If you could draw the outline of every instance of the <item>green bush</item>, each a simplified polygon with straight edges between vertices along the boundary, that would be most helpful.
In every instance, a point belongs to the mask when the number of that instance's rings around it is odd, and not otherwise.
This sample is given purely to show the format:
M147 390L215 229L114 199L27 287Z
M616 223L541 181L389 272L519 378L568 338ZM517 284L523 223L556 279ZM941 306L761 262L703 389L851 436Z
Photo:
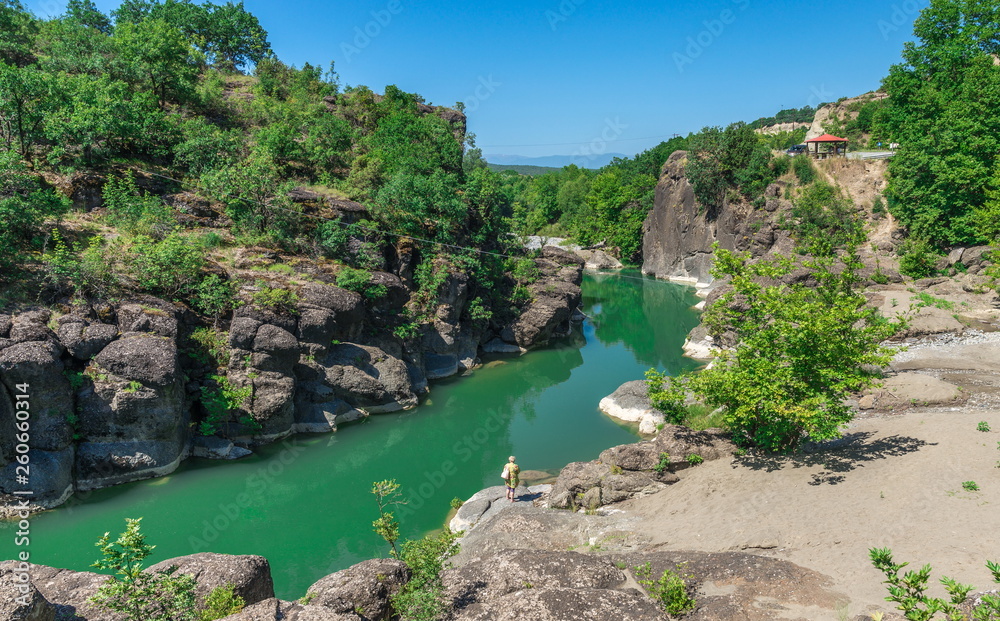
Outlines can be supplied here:
M199 621L214 621L241 612L245 605L245 601L242 597L235 594L232 582L215 588L206 596L203 609L199 612Z
M666 422L672 424L683 424L687 418L688 412L685 403L686 396L682 380L669 377L666 372L661 373L651 367L645 374L649 399L652 406L664 414Z
M122 615L129 621L197 621L195 610L195 580L189 575L173 576L176 568L164 572L152 573L144 572L142 565L155 546L148 545L140 531L140 519L126 519L126 530L114 541L110 541L110 533L105 533L96 544L101 550L102 558L91 565L97 569L114 571L114 575L108 578L89 601L97 606Z
M337 286L341 288L356 292L371 300L377 300L387 296L388 290L384 284L372 285L371 283L373 276L369 271L344 266L337 275Z
M255 305L272 311L277 313L290 314L294 315L299 313L297 306L300 300L299 296L295 292L282 288L275 288L268 285L262 285L259 290L252 294L252 300Z
M129 254L126 258L138 285L142 288L169 298L176 299L187 295L198 282L205 263L204 250L191 242L184 236L176 231L158 241L144 235L140 235L134 238L127 248Z
M205 415L198 428L200 434L206 436L213 435L219 431L219 425L230 418L231 414L248 406L253 394L252 384L242 388L238 388L231 383L228 377L217 375L210 375L209 379L213 381L215 385L202 386L200 399ZM240 423L247 424L243 420L247 417L240 417Z
M195 308L201 312L213 318L214 322L218 324L219 319L239 304L235 296L236 292L236 283L224 280L216 274L212 274L202 279L195 287L191 300Z
M933 249L928 241L915 239L908 239L900 248L900 273L915 279L928 277L936 274L936 263L940 256Z
M886 600L897 604L897 609L902 610L906 619L917 621L929 621L936 618L938 613L943 613L945 619L960 620L967 618L959 607L975 587L962 584L953 579L942 577L940 581L949 595L949 599L929 597L926 593L932 567L928 564L917 571L908 571L901 577L898 572L909 563L894 563L890 548L871 548L868 554L875 568L882 572L886 578L885 582L889 595ZM972 617L973 621L989 621L1000 619L1000 596L992 593L981 595L974 609ZM986 565L992 574L996 582L1000 583L1000 564L988 561Z
M644 587L651 598L666 612L670 615L681 615L694 609L697 603L689 594L685 578L681 573L683 566L677 566L674 570L666 569L657 580L653 580L651 564L647 563L633 568L637 582Z
M813 183L816 179L817 173L808 155L800 155L792 158L792 168L801 185L807 185Z
M152 196L139 190L135 182L133 174L130 170L124 177L111 177L105 184L102 193L108 222L128 233L145 235L161 239L177 225L170 210L159 197Z
M843 195L839 189L823 181L818 181L807 186L793 202L790 227L796 239L798 252L818 256L831 256L839 249L855 245L863 241L864 236L863 223L854 211L852 201Z

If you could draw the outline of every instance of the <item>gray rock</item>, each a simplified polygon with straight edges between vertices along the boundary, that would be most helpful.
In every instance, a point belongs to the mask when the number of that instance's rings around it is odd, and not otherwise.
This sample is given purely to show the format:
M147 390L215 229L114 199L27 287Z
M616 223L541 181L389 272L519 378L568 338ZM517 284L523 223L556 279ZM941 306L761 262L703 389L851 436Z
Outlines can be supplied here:
M31 444L33 448L51 451L59 451L72 443L72 430L67 420L67 414L73 412L73 404L69 382L63 374L64 366L59 358L60 350L51 341L31 341L12 345L0 351L0 380L7 390L8 407L15 404L14 398L22 393L17 387L27 384L29 388L28 396L32 414L31 423ZM0 414L6 409L0 405Z
M88 599L96 593L101 584L108 580L108 576L89 572L79 572L33 564L30 573L32 582L44 598L53 604L60 620L76 621L82 619L89 621L120 621L121 617L111 614L105 610L89 603ZM10 567L14 561L0 562L0 568Z
M627 619L637 621L665 621L669 619L648 597L635 590L614 590L571 588L526 588L511 595L510 601L473 605L456 612L448 621L521 621L528 619L535 621L604 621L612 619Z
M47 324L51 317L51 312L47 310L25 312L12 318L12 324L9 330L9 337L13 342L18 343L33 341L57 341L54 333L48 328Z
M264 324L257 330L252 349L254 353L252 364L255 368L267 371L275 371L290 375L292 365L299 359L299 343L293 334L277 326Z
M240 613L225 617L222 621L365 621L365 619L353 613L345 614L337 613L325 608L313 606L307 606L294 602L287 602L272 598L247 607Z
M458 510L455 517L450 521L449 526L453 532L459 532L467 530L477 522L490 508L493 501L487 498L481 498L474 500L466 501Z
M82 361L88 361L94 357L118 336L118 328L112 325L99 323L91 324L85 321L75 322L61 322L58 332L59 339L73 357Z
M18 565L12 561L0 564L0 619L7 621L55 621L56 610L54 606L44 598L31 581L29 572L17 570Z
M0 314L0 338L6 338L9 336L10 330L12 326L12 320L11 316L4 314Z
M123 333L134 332L143 332L174 339L178 336L178 322L174 311L168 303L158 300L155 306L135 304L125 304L119 307L117 313L119 331Z
M197 582L196 593L199 603L203 604L206 596L215 588L233 585L234 594L243 598L248 606L274 597L274 587L268 560L261 556L247 555L232 555L209 553L200 553L166 560L149 567L145 571L154 573L176 567L176 574L191 574Z
M258 308L252 305L244 305L234 310L234 320L238 318L249 318L254 320L261 324L270 324L281 328L290 333L295 334L297 330L297 317L293 315L279 314L267 309Z
M230 440L216 436L197 436L192 441L191 456L196 457L210 459L233 460L251 455L252 451L244 448L235 446Z
M355 407L362 408L372 413L396 411L417 405L418 401L409 369L405 362L376 347L347 343L343 343L332 347L323 364L325 368L325 381L335 394Z
M179 377L179 368L176 343L171 339L149 335L151 336L134 336L113 341L98 354L94 360L99 366L118 376L152 386L165 386L176 382Z
M249 317L237 317L231 322L229 334L229 343L232 348L243 350L251 350L258 330L262 324L260 321Z
M426 353L424 356L425 370L427 379L431 380L449 377L458 373L459 369L459 363L458 356L454 354L440 354Z
M132 441L118 442L82 442L77 445L75 470L77 478L76 486L77 490L86 491L128 482L163 476L172 472L178 467L183 456L183 444L180 440L166 441Z
M381 621L389 619L391 611L389 600L410 578L410 571L402 561L391 559L371 559L325 577L313 584L307 591L308 607L321 607L336 613L350 613L358 610L363 611L364 618L374 621Z
M568 335L571 330L571 319L575 310L580 306L582 295L580 287L572 283L556 279L545 279L532 284L529 288L534 298L518 319L500 334L504 341L515 344L523 349L529 349L545 344L555 337Z

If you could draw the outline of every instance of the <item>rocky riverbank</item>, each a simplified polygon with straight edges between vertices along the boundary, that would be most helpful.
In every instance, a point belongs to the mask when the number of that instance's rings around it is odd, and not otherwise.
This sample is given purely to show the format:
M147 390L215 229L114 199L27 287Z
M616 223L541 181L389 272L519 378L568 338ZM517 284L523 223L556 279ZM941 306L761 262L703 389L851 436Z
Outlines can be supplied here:
M75 493L171 473L188 456L229 459L247 455L255 447L301 432L328 432L369 415L414 407L429 390L429 381L476 368L480 352L522 353L569 333L574 320L579 322L583 260L559 248L545 247L534 261L539 277L527 288L531 298L514 320L503 326L469 319L467 278L461 272L449 272L438 290L433 319L413 335L398 336L384 328L384 317L401 312L413 293L402 277L386 272L372 272L372 282L383 286L386 293L375 300L335 286L335 279L319 273L296 289L297 304L281 312L249 302L236 310L221 342L201 344L192 336L203 324L186 308L154 298L53 309L28 310L0 317L0 490L10 507L17 490L15 416L23 386L29 386L31 490L36 508L56 507ZM205 403L213 398L224 400L222 417ZM240 293L252 300L253 290Z

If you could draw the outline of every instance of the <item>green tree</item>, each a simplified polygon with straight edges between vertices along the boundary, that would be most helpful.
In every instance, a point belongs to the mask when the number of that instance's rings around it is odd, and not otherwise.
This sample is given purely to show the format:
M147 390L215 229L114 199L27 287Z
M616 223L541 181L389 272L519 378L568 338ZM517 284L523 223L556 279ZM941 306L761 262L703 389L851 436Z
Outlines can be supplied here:
M720 350L714 366L688 378L687 385L711 407L725 407L723 419L739 444L758 446L771 451L790 451L806 438L818 441L839 437L842 426L853 417L853 411L843 403L847 396L873 384L877 378L865 365L884 366L891 358L893 350L880 344L897 332L903 322L885 320L855 288L854 259L846 257L848 264L834 271L834 258L824 258L806 262L818 284L814 287L780 282L794 267L793 261L783 257L751 263L748 257L716 248L715 278L729 277L733 288L713 304L703 317L711 333L721 339L727 332L735 343L734 348Z
M0 0L0 61L18 66L24 66L30 64L34 59L32 52L34 38L38 30L37 20L28 12L19 0Z
M390 509L394 505L406 504L399 492L399 485L394 479L372 483L371 492L375 497L379 513L379 518L373 521L372 525L375 532L391 546L391 555L395 558L399 558L399 553L396 543L399 538L399 525Z
M121 614L129 621L196 621L198 617L195 612L194 578L187 575L173 576L174 570L157 573L143 572L143 563L155 547L147 544L140 530L141 519L126 519L126 529L114 542L110 538L110 533L105 533L96 544L100 549L103 557L91 565L97 569L114 571L115 575L102 584L90 601L99 606L113 612Z
M16 154L9 152L0 152L0 201L0 246L6 250L0 254L0 281L10 278L20 258L20 251L31 248L40 249L46 219L56 219L68 210L68 201L49 188L43 188L38 177L28 173Z
M689 156L686 171L698 201L711 210L720 209L731 191L735 191L748 200L755 201L761 198L766 187L774 178L769 166L770 151L756 133L744 123L733 123L724 129L717 127L708 127L688 138Z
M181 102L191 98L198 69L189 56L189 43L179 29L163 19L147 19L136 24L126 23L116 25L114 36L119 61L122 65L122 72L130 83L149 90L156 96L162 109L168 102Z
M51 112L55 102L51 96L52 76L38 71L32 67L19 67L0 61L0 143L6 150L15 150L23 159L30 160L34 147L44 136L46 116Z
M81 25L92 28L105 35L110 34L112 29L109 17L99 11L92 0L68 0L66 14L67 18Z
M882 138L902 145L889 164L889 181L886 192L889 208L914 235L940 246L981 243L986 238L977 227L975 212L983 208L986 200L983 190L996 168L1000 146L1000 118L995 112L1000 106L1000 70L991 55L1000 52L1000 6L979 0L934 0L921 13L913 26L917 41L905 44L902 63L892 66L882 85L890 96L875 114L874 129Z
M795 237L798 252L819 256L832 256L836 250L850 246L855 246L863 241L864 234L863 225L850 199L844 196L840 189L823 181L818 181L806 187L800 195L794 199L790 225ZM806 157L799 157L795 159L805 161Z

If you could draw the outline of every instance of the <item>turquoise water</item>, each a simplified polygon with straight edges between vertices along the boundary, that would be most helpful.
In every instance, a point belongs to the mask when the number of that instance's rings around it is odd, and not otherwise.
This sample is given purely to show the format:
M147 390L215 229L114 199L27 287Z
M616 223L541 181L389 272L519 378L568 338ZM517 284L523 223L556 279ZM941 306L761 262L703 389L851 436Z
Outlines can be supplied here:
M597 403L624 382L640 378L651 365L676 373L696 365L680 355L685 334L698 322L693 289L644 278L636 272L585 275L583 308L590 318L576 335L522 357L494 359L470 376L434 383L427 402L410 412L374 416L332 434L300 436L261 449L249 458L229 463L189 459L172 476L100 490L31 519L33 563L83 570L99 556L94 543L105 531L122 532L125 517L140 517L147 542L158 545L150 562L201 551L263 555L270 560L278 597L297 598L318 578L367 558L386 555L386 546L370 528L377 511L370 489L373 481L395 478L409 503L397 512L403 537L416 537L441 526L453 497L466 498L483 487L501 483L499 473L508 455L516 455L523 470L557 471L568 462L594 459L604 448L636 440L635 432L598 412ZM14 558L14 525L0 526L0 558Z

